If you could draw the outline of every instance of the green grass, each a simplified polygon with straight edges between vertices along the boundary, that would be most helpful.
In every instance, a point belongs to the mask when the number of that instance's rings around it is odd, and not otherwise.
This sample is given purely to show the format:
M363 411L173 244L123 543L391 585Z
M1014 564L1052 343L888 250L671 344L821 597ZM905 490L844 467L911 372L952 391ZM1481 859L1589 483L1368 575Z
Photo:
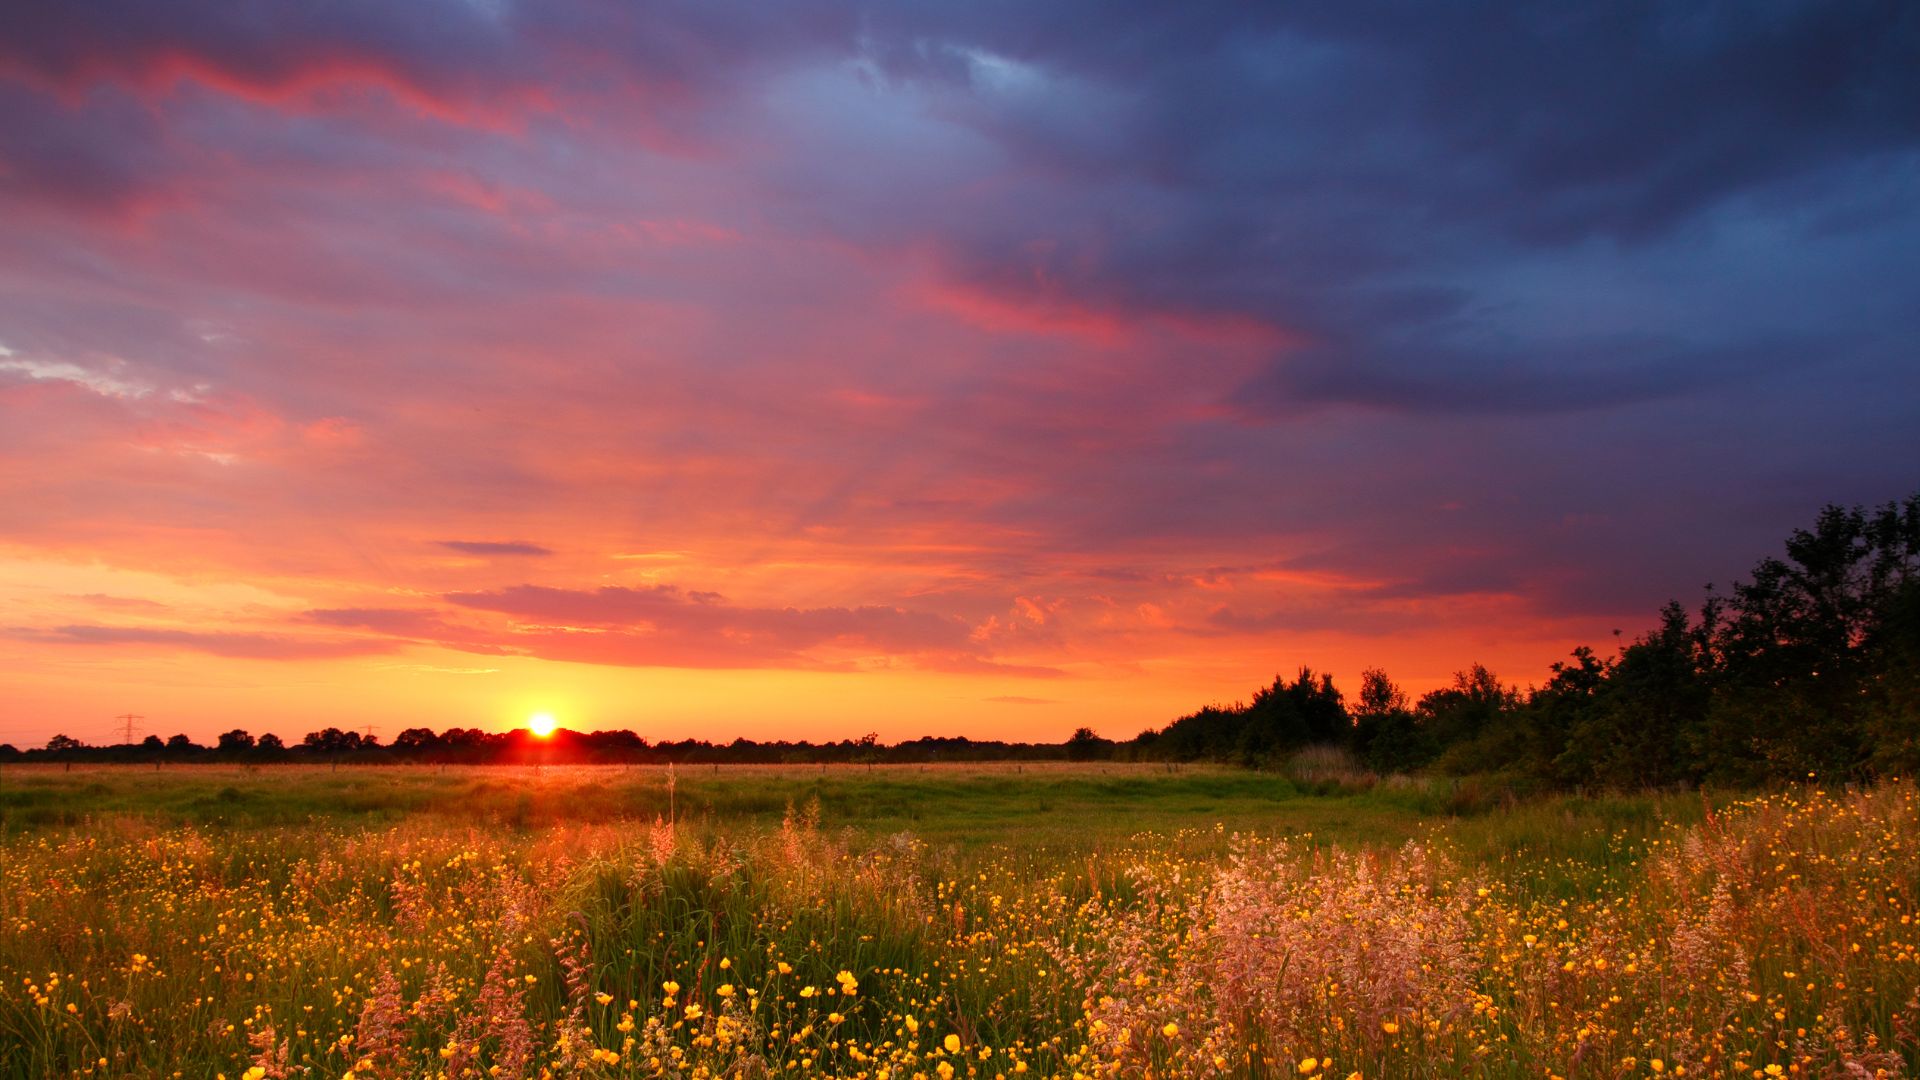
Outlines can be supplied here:
M1445 833L1486 859L1577 859L1596 866L1616 850L1616 834L1650 835L1664 822L1697 820L1703 803L1700 795L1551 796L1510 803L1475 792L1470 781L1437 779L1340 786L1301 784L1282 774L1215 767L1118 764L966 764L913 766L553 767L316 766L16 767L0 768L0 837L79 825L109 817L134 817L156 824L241 829L302 825L377 826L422 819L516 831L672 817L694 829L774 828L789 810L817 801L824 825L869 840L905 831L929 843L970 850L1014 843L1031 852L1060 855L1109 849L1138 834L1212 829L1270 837L1310 835L1317 844L1388 844Z
M390 971L413 1012L402 1051L413 1064L436 1064L463 1037L497 1063L506 1036L460 1031L491 1010L480 988L511 991L545 1062L562 1062L571 1044L620 1049L622 1062L566 1065L582 1075L653 1076L652 1056L677 1046L720 1075L732 1067L713 1026L723 984L761 994L745 1076L860 1075L864 1055L886 1054L902 1079L959 1062L958 1075L988 1077L1018 1059L1039 1075L1074 1075L1111 1050L1083 1010L1091 984L1057 950L1110 938L1118 919L1191 905L1248 836L1319 885L1306 903L1338 906L1409 840L1443 853L1439 892L1471 905L1469 949L1486 1009L1452 1014L1421 1043L1380 1043L1378 1019L1282 1041L1273 1063L1247 1058L1226 1076L1290 1076L1301 1053L1336 1051L1372 1076L1618 1075L1627 1056L1707 1063L1842 1062L1835 1016L1891 1046L1920 1014L1906 1004L1917 979L1905 916L1915 903L1914 795L1898 785L1851 800L1789 790L1756 803L1686 792L1514 799L1489 780L1377 780L1319 760L1309 772L1109 764L666 768L202 767L10 767L0 772L0 1076L241 1076L261 1052L245 1039L272 1024L298 1075L339 1076L357 1062L340 1037L364 1034L364 1005ZM1671 943L1707 920L1710 882L1735 881L1738 911L1716 941L1744 943L1755 998L1688 997L1676 1014L1648 995L1683 991ZM1103 991L1140 997L1140 1035L1160 1054L1173 1044L1157 1034L1193 983L1152 944L1156 966ZM567 952L576 948L607 1004L567 992ZM1675 858L1687 830L1720 853L1717 862ZM943 1057L945 1034L998 1056ZM859 978L859 996L836 996L839 972ZM1349 1007L1333 999L1316 1023L1331 1024ZM376 1064L355 1077L417 1075ZM671 1008L660 1001L667 981L686 988ZM1203 1011L1183 1014L1182 1031L1210 1024ZM449 1012L435 1014L436 986L450 987ZM692 1001L710 1010L698 1023L678 1015ZM1179 940L1177 920L1156 930L1163 945ZM1148 903L1149 879L1173 889ZM1702 825L1709 808L1736 826ZM1781 1038L1778 1023L1815 1033Z

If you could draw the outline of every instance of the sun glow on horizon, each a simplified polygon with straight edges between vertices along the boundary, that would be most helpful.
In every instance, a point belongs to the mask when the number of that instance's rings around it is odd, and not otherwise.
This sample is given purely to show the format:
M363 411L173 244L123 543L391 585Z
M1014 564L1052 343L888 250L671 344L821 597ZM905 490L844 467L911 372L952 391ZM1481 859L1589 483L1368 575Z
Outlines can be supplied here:
M556 721L552 714L547 712L538 712L530 715L527 722L528 730L535 736L541 738L551 737L556 728Z

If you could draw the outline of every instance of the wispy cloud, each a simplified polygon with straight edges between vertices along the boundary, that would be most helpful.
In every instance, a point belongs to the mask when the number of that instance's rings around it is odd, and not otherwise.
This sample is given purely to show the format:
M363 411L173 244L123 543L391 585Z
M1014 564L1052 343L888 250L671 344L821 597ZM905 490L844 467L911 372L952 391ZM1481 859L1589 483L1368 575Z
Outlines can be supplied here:
M395 643L378 639L320 639L245 632L202 632L163 628L97 625L68 625L43 629L13 628L6 635L21 640L88 646L145 646L201 652L217 656L257 660L296 660L366 655L394 651Z
M442 540L436 542L439 546L465 554L487 556L546 556L554 553L551 549L541 545L522 541L482 541Z

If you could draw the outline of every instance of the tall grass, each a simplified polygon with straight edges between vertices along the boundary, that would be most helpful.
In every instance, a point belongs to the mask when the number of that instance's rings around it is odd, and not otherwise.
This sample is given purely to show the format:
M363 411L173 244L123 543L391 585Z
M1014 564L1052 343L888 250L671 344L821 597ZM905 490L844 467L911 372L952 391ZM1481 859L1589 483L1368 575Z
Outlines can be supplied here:
M1316 803L1317 820L1367 820L1379 839L1332 842L1299 829L1180 828L1072 845L1047 832L1028 844L1008 825L989 843L930 842L910 829L841 828L824 798L729 822L695 806L690 817L529 815L520 829L439 812L218 823L112 814L0 838L0 1076L380 1077L553 1075L718 1077L1185 1076L1875 1076L1912 1069L1920 1020L1920 808L1909 785L1839 793L1809 787L1715 805L1690 796L1549 800L1421 824L1379 803L1405 794L1377 784ZM1106 808L1111 785L1144 800L1202 798L1191 777L1092 773L1070 796ZM1031 798L1030 788L981 785L982 801ZM454 776L455 786L511 780Z

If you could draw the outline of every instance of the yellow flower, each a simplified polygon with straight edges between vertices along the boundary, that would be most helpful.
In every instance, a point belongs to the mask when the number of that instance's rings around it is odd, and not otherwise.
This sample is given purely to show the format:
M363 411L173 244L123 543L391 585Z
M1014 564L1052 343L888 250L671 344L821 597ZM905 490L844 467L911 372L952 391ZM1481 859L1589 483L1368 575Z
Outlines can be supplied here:
M786 961L779 961L775 967L779 975L787 975L792 973L793 969Z
M954 1075L955 1071L952 1065L948 1062L942 1061L937 1066L937 1073L942 1080L951 1080Z
M716 995L722 998L729 998L733 996L735 990L732 984L723 984L715 990Z
M1663 1060L1658 1058L1654 1058L1649 1060L1648 1064L1651 1071L1655 1073L1663 1073L1665 1070L1665 1064Z
M1390 1020L1382 1021L1382 1030L1387 1034L1397 1034L1400 1029L1399 1025L1396 1021Z
M1300 1074L1305 1075L1311 1074L1320 1068L1320 1064L1319 1059L1309 1056L1302 1059L1298 1064L1297 1069Z
M604 992L600 992L595 994L595 999L598 1004L602 1006L606 1006L613 1000L612 995Z
M1162 1029L1164 1035L1169 1039L1176 1038L1179 1034L1179 1028L1177 1024L1173 1022L1168 1022Z
M958 1036L950 1033L944 1037L943 1044L948 1053L958 1053L961 1048L961 1042Z

